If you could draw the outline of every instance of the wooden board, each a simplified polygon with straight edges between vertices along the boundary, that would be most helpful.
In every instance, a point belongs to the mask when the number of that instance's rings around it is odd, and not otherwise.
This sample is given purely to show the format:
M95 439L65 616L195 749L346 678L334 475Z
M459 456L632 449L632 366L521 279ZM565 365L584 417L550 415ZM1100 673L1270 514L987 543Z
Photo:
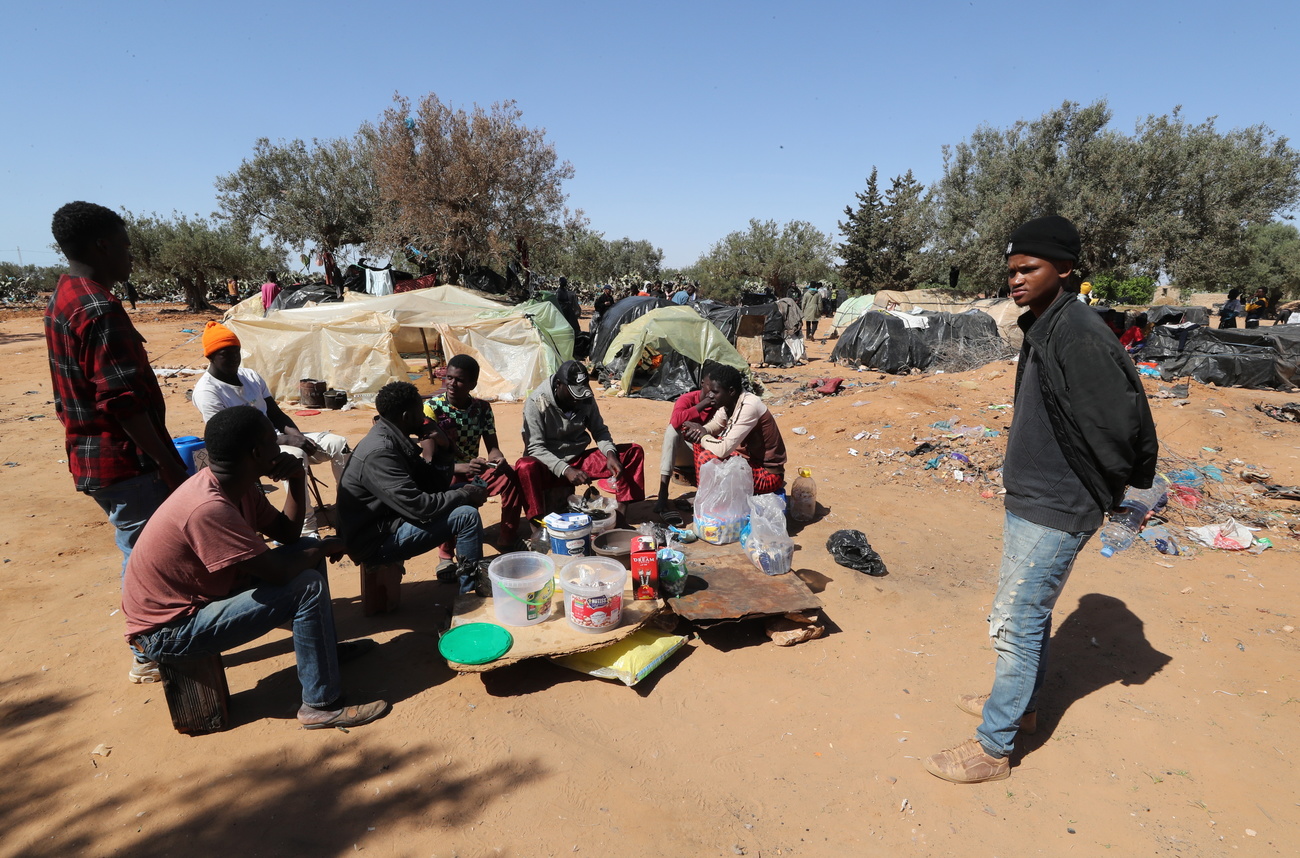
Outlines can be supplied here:
M681 597L668 600L668 605L674 613L689 621L702 624L771 616L821 608L821 602L800 578L792 573L770 577L755 567L738 543L717 546L701 541L686 547L688 579L686 593Z
M512 648L501 658L487 664L471 665L448 662L452 669L462 673L484 672L531 658L564 655L595 650L625 638L644 625L663 608L663 600L633 601L631 589L625 590L621 625L611 631L594 634L576 631L569 623L565 615L564 595L557 585L551 615L545 622L525 627L504 626L515 639ZM475 622L497 623L492 597L482 598L471 594L457 596L450 627Z

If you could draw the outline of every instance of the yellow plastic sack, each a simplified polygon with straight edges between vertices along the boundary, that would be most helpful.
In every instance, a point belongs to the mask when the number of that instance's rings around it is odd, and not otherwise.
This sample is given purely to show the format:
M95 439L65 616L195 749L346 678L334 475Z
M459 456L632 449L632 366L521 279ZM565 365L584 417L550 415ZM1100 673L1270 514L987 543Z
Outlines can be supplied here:
M649 629L641 629L624 639L601 649L552 658L552 662L573 670L600 678L617 679L629 687L635 685L655 670L687 641L686 637Z

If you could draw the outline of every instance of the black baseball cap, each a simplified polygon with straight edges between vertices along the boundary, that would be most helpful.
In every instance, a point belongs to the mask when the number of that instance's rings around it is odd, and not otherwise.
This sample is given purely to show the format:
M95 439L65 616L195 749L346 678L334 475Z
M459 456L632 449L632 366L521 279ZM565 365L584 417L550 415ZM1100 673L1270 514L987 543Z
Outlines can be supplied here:
M593 393L589 385L589 374L580 362L573 360L568 360L561 364L555 375L556 384L562 384L566 386L570 394L576 399L585 399L593 397Z

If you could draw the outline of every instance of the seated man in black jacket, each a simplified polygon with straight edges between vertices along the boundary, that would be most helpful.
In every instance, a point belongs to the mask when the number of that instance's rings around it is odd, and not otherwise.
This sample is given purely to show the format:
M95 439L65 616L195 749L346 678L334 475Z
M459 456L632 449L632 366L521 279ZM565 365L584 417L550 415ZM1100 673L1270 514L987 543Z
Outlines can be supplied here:
M422 399L416 387L406 382L391 382L380 390L375 403L379 416L369 433L356 447L344 471L338 489L338 509L342 534L354 562L371 564L399 562L433 550L449 539L455 539L461 592L472 590L482 558L482 524L478 509L489 496L484 485L472 483L450 488L454 467L453 443L432 423L426 423ZM431 432L436 448L432 461L426 461L412 435L423 437Z

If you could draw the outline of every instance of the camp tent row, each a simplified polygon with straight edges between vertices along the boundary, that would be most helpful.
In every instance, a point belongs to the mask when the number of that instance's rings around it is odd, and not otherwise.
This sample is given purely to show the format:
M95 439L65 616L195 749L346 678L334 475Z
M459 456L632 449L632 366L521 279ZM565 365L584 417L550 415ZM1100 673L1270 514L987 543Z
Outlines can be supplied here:
M407 355L423 357L427 350L448 358L459 353L476 357L482 370L476 396L505 401L521 401L573 354L573 332L557 309L548 302L530 302L510 307L461 288L448 285L378 297L348 292L343 302L272 312L263 317L259 296L233 307L224 320L241 340L244 363L262 375L276 399L297 399L300 379L313 378L360 398L369 399L387 382L408 377Z

